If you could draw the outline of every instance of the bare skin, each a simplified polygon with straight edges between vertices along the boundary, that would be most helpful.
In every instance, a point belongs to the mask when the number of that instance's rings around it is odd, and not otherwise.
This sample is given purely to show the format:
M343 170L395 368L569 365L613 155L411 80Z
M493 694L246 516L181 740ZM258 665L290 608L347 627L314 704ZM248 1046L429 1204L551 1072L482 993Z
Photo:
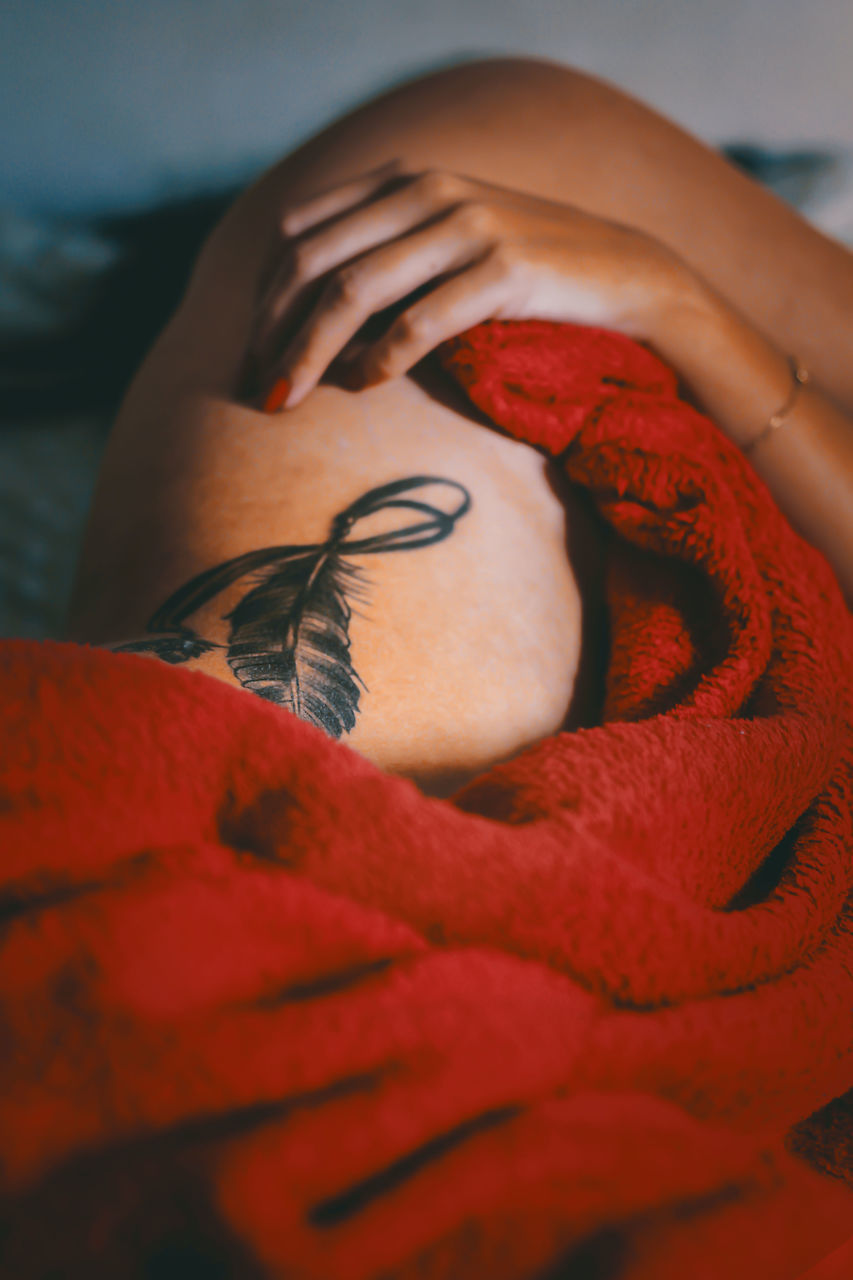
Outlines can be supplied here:
M261 546L320 543L336 514L373 486L422 473L464 485L474 500L469 512L435 546L373 558L369 569L376 597L371 622L351 620L352 651L368 689L346 742L376 762L440 792L563 725L577 708L584 616L595 608L585 568L596 553L596 526L571 497L568 542L563 501L544 458L482 426L464 406L406 373L429 345L489 315L532 314L606 324L645 338L678 370L689 394L740 444L749 440L788 396L790 375L784 353L795 352L814 375L784 427L756 448L753 460L790 516L834 564L841 583L853 594L853 432L845 415L853 404L849 317L853 310L853 257L688 134L609 86L566 68L521 58L469 64L413 82L347 116L276 166L237 202L204 249L184 301L138 375L118 417L100 479L72 608L71 637L105 643L140 634L165 597L205 570ZM397 157L411 198L474 206L476 217L453 222L449 251L472 265L485 241L503 248L491 272L460 271L452 295L438 290L419 301L421 325L398 324L381 345L348 349L367 388L355 391L334 384L335 364L365 317L389 300L376 288L381 276L398 299L404 282L433 280L450 260L428 262L442 218L425 237L415 210L393 259L379 259L401 227L375 220L381 191L346 197L330 223L313 208ZM311 271L295 282L291 250L326 226L326 280L355 254L362 267L343 322L336 289L297 316L299 295L312 287ZM294 384L291 408L273 419L244 402L246 345L253 333L261 392L285 373ZM234 585L193 620L197 631L218 638L241 589ZM220 651L210 651L191 664L233 681ZM580 288L575 264L594 241L601 251ZM637 287L624 288L626 262Z
M786 356L677 253L642 230L562 204L441 170L407 173L403 164L395 162L282 213L279 258L259 305L252 351L262 385L275 378L264 407L296 406L330 366L340 368L352 385L367 385L404 374L440 342L483 320L537 318L604 326L650 344L681 374L688 395L717 421L736 443L749 451L791 521L829 558L849 599L853 599L853 422L808 378L808 391L792 385ZM367 342L358 335L373 314L431 283L431 291L402 310L379 338ZM784 407L782 449L760 415L774 388L782 388L774 408Z

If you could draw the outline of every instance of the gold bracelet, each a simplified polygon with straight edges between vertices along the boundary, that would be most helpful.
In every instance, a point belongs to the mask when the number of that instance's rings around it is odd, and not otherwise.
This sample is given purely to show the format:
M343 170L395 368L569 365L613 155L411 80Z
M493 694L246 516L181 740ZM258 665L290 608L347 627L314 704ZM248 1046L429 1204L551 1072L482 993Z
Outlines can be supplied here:
M796 403L801 386L810 381L810 373L798 360L795 356L788 356L788 362L793 380L793 384L788 397L785 402L769 419L765 426L752 440L741 446L743 452L749 453L765 438L783 425L788 415Z

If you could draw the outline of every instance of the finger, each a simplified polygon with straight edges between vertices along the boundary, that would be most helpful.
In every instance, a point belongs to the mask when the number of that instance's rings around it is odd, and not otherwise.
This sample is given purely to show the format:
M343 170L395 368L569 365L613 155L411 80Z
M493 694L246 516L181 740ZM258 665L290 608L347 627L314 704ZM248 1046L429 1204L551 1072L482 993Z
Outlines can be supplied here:
M359 260L347 263L330 277L315 307L286 351L269 369L267 383L286 378L292 387L286 401L289 407L297 403L316 385L323 373L374 313L404 298L418 288L449 271L458 270L483 253L482 242L474 241L467 230L464 209L457 207L440 220L376 250Z
M280 228L286 236L295 236L355 205L371 198L392 176L403 173L403 161L399 158L393 158L365 174L329 189L322 193L287 209L280 218Z
M285 209L279 219L279 228L286 237L293 237L351 207L371 198L396 175L404 172L403 160L394 158L371 170L342 184L337 184L316 196ZM267 263L259 282L256 314L263 311L280 286L281 273L280 252L279 246L275 252L275 261Z
M379 245L409 232L459 198L461 188L452 175L425 173L416 177L403 188L351 212L344 220L304 238L287 254L278 274L274 279L255 322L253 344L260 357L274 343L276 330L296 300L310 285L335 268ZM475 233L475 211L468 209L465 214L471 231Z
M384 336L365 351L356 363L366 386L403 375L442 342L489 319L509 318L518 308L514 300L515 284L511 271L498 250L490 249L474 265L470 265L400 314Z

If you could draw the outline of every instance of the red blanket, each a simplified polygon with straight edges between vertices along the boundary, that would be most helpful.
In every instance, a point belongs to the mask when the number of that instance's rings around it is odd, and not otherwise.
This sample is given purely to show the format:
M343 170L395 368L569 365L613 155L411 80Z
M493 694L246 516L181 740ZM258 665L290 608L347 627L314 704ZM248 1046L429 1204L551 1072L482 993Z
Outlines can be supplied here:
M828 564L793 532L748 464L709 421L678 399L675 376L642 346L606 331L535 322L483 324L440 349L437 358L497 426L558 456L570 480L586 487L614 531L606 578L611 644L603 725L550 738L444 800L429 799L290 714L207 677L143 658L54 643L5 642L0 648L4 727L0 773L0 1142L0 1271L11 1277L292 1277L300 1280L585 1278L770 1280L799 1275L853 1231L853 1105L851 891L851 622Z

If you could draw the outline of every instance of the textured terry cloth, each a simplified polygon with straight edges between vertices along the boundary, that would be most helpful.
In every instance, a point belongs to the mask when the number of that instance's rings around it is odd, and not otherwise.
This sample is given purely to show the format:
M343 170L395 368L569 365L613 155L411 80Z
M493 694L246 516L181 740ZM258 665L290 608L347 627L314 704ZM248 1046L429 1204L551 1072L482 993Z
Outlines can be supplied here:
M786 1280L809 1269L853 1232L851 944L851 621L827 562L793 532L748 464L707 419L678 399L676 376L643 346L606 331L540 322L489 322L445 344L435 357L497 427L554 455L611 526L606 585L611 644L602 724L550 738L437 801L286 712L206 676L144 658L55 643L7 642L0 647L4 729L0 770L0 1043L0 1273L13 1277L278 1277L297 1280L683 1280Z

